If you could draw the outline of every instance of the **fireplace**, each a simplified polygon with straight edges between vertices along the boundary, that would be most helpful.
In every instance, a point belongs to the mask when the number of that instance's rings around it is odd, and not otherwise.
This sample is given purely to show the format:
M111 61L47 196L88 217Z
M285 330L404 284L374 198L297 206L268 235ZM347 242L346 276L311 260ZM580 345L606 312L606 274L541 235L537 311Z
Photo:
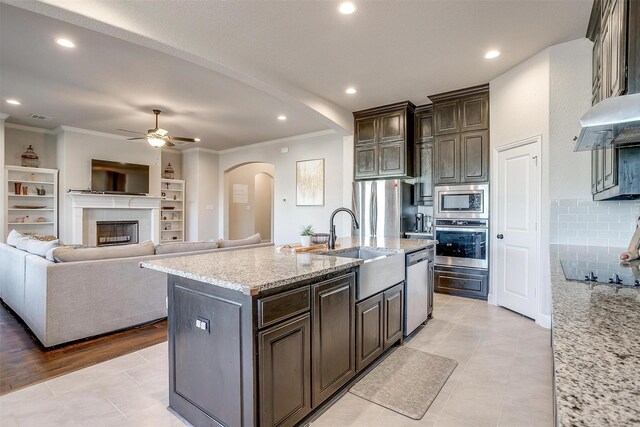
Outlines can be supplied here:
M139 239L139 225L138 221L97 221L96 226L96 246L105 246L124 245L138 243Z

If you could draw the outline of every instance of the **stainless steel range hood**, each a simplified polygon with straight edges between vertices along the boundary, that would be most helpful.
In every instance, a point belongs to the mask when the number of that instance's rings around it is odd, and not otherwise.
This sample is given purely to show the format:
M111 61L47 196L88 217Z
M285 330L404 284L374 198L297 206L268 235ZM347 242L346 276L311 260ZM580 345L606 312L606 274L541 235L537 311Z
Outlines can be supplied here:
M640 146L640 93L609 98L598 103L585 113L580 120L582 128L580 133L576 140L574 151L588 151L603 147L616 147L623 148Z

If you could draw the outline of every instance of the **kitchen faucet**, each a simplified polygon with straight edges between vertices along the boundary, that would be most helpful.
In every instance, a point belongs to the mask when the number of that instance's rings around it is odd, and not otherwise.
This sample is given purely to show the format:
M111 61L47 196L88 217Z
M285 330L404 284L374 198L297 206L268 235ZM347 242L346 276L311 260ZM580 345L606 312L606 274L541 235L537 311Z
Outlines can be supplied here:
M336 234L334 222L334 218L337 213L342 211L351 214L353 226L355 229L359 229L359 225L354 213L352 210L345 208L338 208L332 213L330 217L329 234L328 249L335 249Z

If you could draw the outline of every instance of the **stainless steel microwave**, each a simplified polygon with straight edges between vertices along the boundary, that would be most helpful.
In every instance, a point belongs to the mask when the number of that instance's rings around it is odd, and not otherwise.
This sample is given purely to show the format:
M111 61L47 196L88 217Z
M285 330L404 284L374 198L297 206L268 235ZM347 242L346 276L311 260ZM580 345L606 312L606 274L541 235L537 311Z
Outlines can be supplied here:
M434 218L463 218L468 219L479 218L488 219L489 193L488 184L463 184L465 185L435 186L434 211Z

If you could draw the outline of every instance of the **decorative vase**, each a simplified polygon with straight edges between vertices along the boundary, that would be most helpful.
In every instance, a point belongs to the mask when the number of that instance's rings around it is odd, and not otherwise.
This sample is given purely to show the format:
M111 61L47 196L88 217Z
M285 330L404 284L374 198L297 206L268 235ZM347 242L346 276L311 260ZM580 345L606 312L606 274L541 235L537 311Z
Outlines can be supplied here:
M21 183L19 182L15 182L14 185L14 192L16 195L20 195L21 193Z
M21 159L22 157L22 166L25 167L35 167L35 168L39 167L40 163L38 155L33 151L32 145L29 145L26 151L22 154Z
M311 245L311 237L313 236L306 235L308 236L302 235L301 234L300 239L301 245L304 247L310 247Z
M46 191L43 184L43 186L39 187L36 187L36 189L37 195L42 196L46 195Z
M163 178L168 179L174 179L174 170L170 163L170 161L165 169L164 168Z

